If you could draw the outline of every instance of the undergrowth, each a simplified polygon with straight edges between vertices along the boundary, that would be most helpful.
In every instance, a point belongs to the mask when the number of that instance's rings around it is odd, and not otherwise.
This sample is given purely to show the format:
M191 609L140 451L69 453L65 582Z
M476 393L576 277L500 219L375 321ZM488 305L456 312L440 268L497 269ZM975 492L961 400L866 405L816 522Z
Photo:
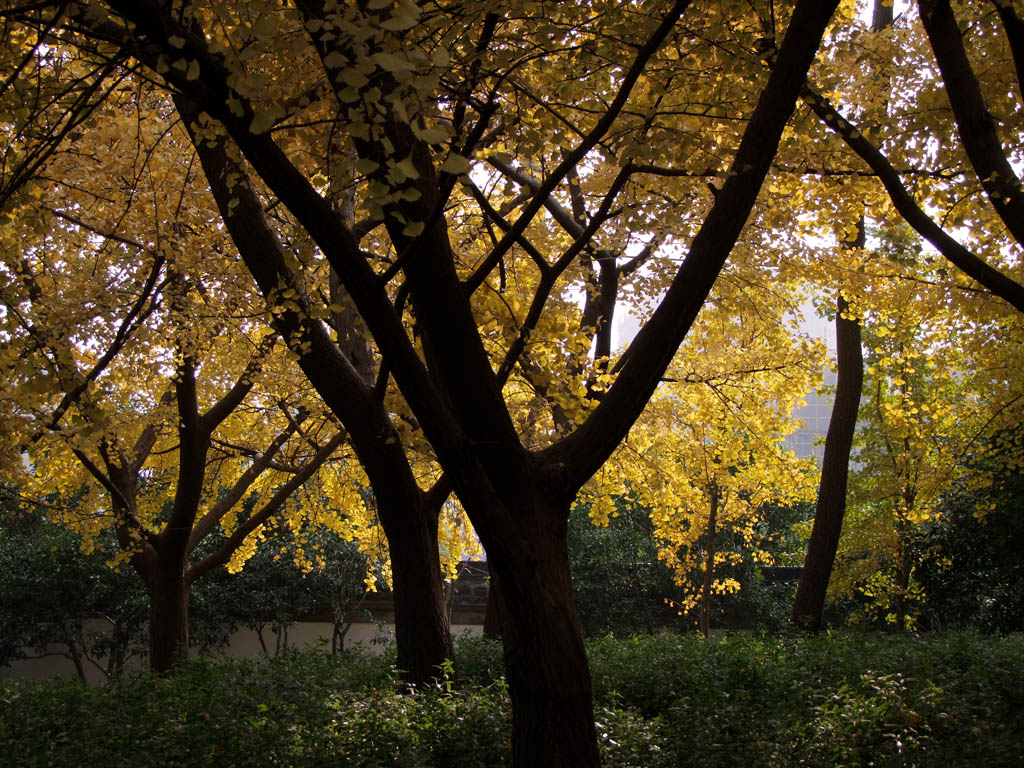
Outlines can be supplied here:
M598 737L605 766L656 768L663 766L919 766L1018 766L1024 757L1024 636L993 637L964 633L907 636L844 633L814 638L778 638L736 634L716 641L670 634L599 639L589 644ZM133 673L96 689L62 679L0 682L0 764L21 766L246 767L436 766L446 768L509 765L509 704L498 645L481 639L462 638L458 645L458 684L448 671L433 685L409 692L385 657L305 651L261 661L193 661L165 677Z

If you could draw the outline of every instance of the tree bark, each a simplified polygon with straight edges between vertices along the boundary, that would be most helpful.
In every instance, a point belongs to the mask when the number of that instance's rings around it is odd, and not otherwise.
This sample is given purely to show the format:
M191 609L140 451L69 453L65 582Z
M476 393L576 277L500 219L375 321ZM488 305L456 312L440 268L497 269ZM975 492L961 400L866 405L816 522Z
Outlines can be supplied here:
M837 550L845 512L849 465L863 381L863 361L859 321L844 318L843 314L848 308L848 303L840 296L837 302L836 330L837 342L837 380L835 401L826 436L821 476L813 527L792 613L793 625L815 632L820 630L828 586Z
M446 661L454 659L450 630L449 616L445 600L438 553L437 518L430 519L428 515L417 515L410 525L398 530L387 531L392 565L392 577L397 653L397 666L406 681L416 685L427 683L440 675L439 666Z
M175 665L188 659L189 643L188 620L188 585L183 573L183 563L161 563L152 580L147 584L150 601L150 668L157 673L167 672Z
M701 596L700 619L700 631L706 639L710 636L710 609L714 571L714 563L716 554L715 539L717 532L717 519L719 504L719 494L717 489L712 489L709 516L707 528L706 561L704 579Z
M568 564L567 525L537 526L529 537L529 553L524 556L493 545L488 551L489 562L498 576L505 613L501 630L513 718L512 743L514 765L541 768L560 766L599 766L589 669L574 600ZM568 519L568 507L557 511L551 518Z
M500 585L495 571L488 561L489 575L488 592L483 629L484 637L495 640L500 640L502 636L501 628L503 621L504 606L502 602Z

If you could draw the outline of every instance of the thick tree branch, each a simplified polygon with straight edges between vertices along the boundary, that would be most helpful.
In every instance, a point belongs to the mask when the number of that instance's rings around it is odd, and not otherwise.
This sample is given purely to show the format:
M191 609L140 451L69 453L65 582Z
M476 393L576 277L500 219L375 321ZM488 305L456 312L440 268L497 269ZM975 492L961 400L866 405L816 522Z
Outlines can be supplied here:
M829 101L807 84L802 93L804 102L827 126L841 136L848 146L867 163L886 189L895 208L909 225L930 243L948 260L995 295L1000 297L1024 313L1024 286L992 267L949 235L917 204L888 160L856 127L843 117Z
M539 469L551 473L553 483L565 483L565 493L572 494L602 465L641 413L713 286L752 209L775 154L785 126L791 116L807 74L838 1L821 2L804 0L797 3L774 67L747 126L725 182L661 304L631 344L618 377L591 415L573 434L536 456Z
M215 200L235 244L272 307L283 290L295 291L287 307L278 307L273 316L276 329L292 348L299 350L299 363L311 382L351 435L354 448L376 489L383 477L390 477L393 484L400 482L410 489L416 489L415 480L397 435L377 394L328 336L324 327L313 319L313 313L301 285L287 267L281 245L266 219L261 205L240 165L229 158L225 139L216 142L196 140L195 146ZM195 130L196 106L181 97L176 100L190 130Z
M278 488L269 500L234 531L217 550L201 560L189 566L186 571L186 580L191 583L214 568L226 563L245 539L278 512L289 497L318 471L325 461L344 443L346 436L345 431L340 431L320 449L300 471L296 473Z
M233 507L242 500L246 492L265 470L269 468L274 457L295 433L297 428L291 424L275 437L263 452L256 456L246 469L236 480L232 487L213 504L205 515L194 525L189 538L188 551L191 552L214 528Z
M996 211L1018 243L1024 248L1024 193L1021 189L1021 182L1008 161L997 134L995 121L988 109L979 83L964 48L960 30L948 0L919 0L920 14L947 91L962 143L977 176Z
M1014 8L1012 0L990 0L996 9L1002 23L1010 48L1016 69L1018 85L1018 93L1024 95L1024 23Z
M175 492L167 523L160 535L162 556L185 551L202 496L206 470L206 456L209 448L211 431L203 422L199 409L196 381L196 363L190 352L182 352L182 357L176 369L174 385L178 417L178 462Z

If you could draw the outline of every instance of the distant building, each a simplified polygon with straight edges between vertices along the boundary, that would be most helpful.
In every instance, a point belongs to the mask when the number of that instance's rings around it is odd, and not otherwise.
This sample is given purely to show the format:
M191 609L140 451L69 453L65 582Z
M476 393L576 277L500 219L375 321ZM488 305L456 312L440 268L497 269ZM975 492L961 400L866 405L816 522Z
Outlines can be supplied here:
M827 432L833 406L836 375L834 371L827 371L824 378L825 392L811 393L805 398L806 404L795 411L794 415L803 422L804 426L793 433L784 441L784 446L794 452L798 458L814 457L820 466L823 456L824 448L823 441Z

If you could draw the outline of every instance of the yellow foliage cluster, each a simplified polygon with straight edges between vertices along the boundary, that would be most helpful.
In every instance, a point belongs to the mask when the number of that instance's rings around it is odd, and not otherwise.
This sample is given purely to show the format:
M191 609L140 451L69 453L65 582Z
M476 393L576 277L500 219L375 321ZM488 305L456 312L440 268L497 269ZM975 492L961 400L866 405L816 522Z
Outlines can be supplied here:
M305 22L294 3L189 3L209 51L225 63L228 111L275 145L345 216L422 356L415 314L401 287L402 254L382 225L385 208L418 201L426 162L454 189L437 216L448 228L455 263L520 440L529 451L549 446L592 413L617 375L624 355L611 333L627 309L644 323L672 280L728 173L727 167L770 70L771 54L792 4L702 2L656 51L618 119L514 236L507 234L546 177L597 123L624 77L623 53L641 46L660 19L658 4L519 2L495 24L485 48L478 47L494 4L427 10L411 0L330 3L330 21ZM30 26L6 25L0 71L22 71L0 95L0 143L5 169L31 168L26 177L0 179L0 281L2 285L0 429L14 437L0 451L0 468L32 498L53 498L57 513L89 542L126 519L99 475L133 468L132 530L158 532L181 483L182 390L192 376L198 413L206 413L241 381L252 388L213 434L197 518L205 520L281 434L289 436L246 493L267 500L339 429L293 363L309 340L272 338L267 321L301 309L301 294L323 297L312 317L338 336L344 303L312 238L267 189L253 184L296 279L260 296L227 233L160 75L202 82L210 74L177 35L149 70L82 43L72 25L41 47ZM662 557L683 583L697 566L728 562L731 552L703 562L710 509L717 508L716 526L763 560L761 507L811 499L816 469L782 449L801 399L819 386L826 350L803 336L795 321L812 297L826 308L841 294L870 339L867 398L848 548L894 557L901 527L925 524L951 482L984 483L985 472L964 473L964 459L989 454L1016 467L1019 424L1021 321L908 235L887 193L835 131L802 106L793 114L759 200L702 314L628 438L579 495L595 524L607 525L621 496L649 507ZM869 31L854 0L844 1L809 79L823 98L840 105L903 174L917 199L970 249L1017 278L1023 266L956 143L935 140L952 132L947 101L924 32L913 10L885 30ZM272 525L294 537L303 566L314 567L319 553L303 546L314 526L351 538L374 560L387 552L364 473L344 448L284 504ZM968 53L986 64L988 104L1019 165L1022 116L1011 57L994 17L972 0ZM383 375L381 392L397 436L423 489L441 477L431 447L393 381ZM439 540L446 574L477 544L456 501L442 510ZM38 166L26 165L41 137L61 129L76 88L95 81L104 91ZM421 150L366 157L361 143L379 139L384 114L401 122ZM468 119L451 105L464 99L489 120L477 147L460 153ZM218 142L224 131L207 115L197 123L196 142ZM234 554L228 568L240 569L262 539L258 528ZM217 519L227 536L244 524L247 513L234 506ZM232 146L229 185L242 185L249 170ZM351 42L351 56L317 49L340 35ZM870 234L864 248L849 247L867 210ZM402 219L402 237L416 238L429 222ZM104 3L90 3L88 13L122 24ZM516 240L494 265L487 258L506 236ZM866 580L860 571L835 583L839 591ZM364 338L372 373L379 373L377 350Z

